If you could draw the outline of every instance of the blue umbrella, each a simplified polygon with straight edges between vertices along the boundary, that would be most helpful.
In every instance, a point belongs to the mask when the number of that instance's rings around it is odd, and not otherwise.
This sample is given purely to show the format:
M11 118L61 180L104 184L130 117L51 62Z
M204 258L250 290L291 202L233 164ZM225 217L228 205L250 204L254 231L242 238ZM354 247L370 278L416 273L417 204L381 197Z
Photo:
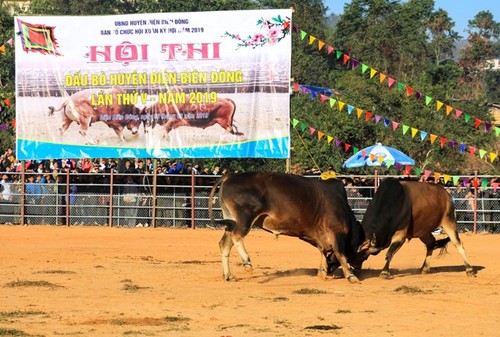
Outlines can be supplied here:
M402 152L391 147L383 145L380 143L361 150L352 156L344 162L343 167L348 168L354 168L368 166L384 166L388 167L396 164L413 166L416 162L414 160Z

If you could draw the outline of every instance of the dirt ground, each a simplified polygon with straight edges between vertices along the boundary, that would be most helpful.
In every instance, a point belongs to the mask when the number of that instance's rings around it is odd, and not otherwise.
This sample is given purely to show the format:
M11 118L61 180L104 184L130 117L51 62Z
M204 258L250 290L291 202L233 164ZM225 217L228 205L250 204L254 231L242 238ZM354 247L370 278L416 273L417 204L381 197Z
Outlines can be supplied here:
M418 272L424 257L424 246L416 239L404 245L392 262L394 278L387 280L377 277L383 265L385 252L367 260L360 275L361 284L350 284L339 276L324 281L316 277L320 254L315 248L295 238L281 236L276 240L274 236L260 230L254 230L246 237L246 246L254 265L254 274L246 274L234 247L231 256L231 268L238 282L223 282L218 242L222 235L222 230L192 229L25 226L0 226L0 335L15 336L226 336L318 336L335 334L347 337L394 336L499 336L500 320L500 235L462 235L469 259L478 272L477 278L467 278L460 256L451 244L448 248L448 254L432 261L433 273L421 276Z

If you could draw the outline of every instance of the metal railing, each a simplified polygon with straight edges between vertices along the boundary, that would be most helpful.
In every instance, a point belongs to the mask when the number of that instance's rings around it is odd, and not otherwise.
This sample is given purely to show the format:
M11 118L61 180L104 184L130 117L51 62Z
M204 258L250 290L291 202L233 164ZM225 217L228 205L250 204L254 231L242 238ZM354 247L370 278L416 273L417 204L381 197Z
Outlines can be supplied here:
M56 176L48 175L49 182L34 182L41 176L36 173L9 173L14 179L8 183L10 191L7 201L1 198L6 195L0 192L0 224L28 224L117 226L130 227L190 227L195 228L211 226L208 214L208 202L210 189L219 176L210 175L150 174L122 174L112 173L61 173ZM467 195L464 190L454 187L447 187L454 201L458 223L458 230L462 232L500 232L500 192L492 187L472 189L476 193ZM372 177L362 176L370 183L354 186L346 186L349 203L355 214L357 219L361 220L377 186ZM215 218L223 217L217 199L213 209ZM316 175L310 179L319 179Z

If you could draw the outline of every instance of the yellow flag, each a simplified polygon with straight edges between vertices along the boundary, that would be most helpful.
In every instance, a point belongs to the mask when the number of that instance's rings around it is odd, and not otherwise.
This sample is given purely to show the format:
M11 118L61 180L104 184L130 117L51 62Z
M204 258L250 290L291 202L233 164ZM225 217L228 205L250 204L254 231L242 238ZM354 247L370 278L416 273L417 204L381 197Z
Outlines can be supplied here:
M332 171L325 171L327 172L322 172L320 177L321 177L322 181L323 180L333 179L336 178L336 172Z
M494 153L490 152L490 159L491 163L493 163L497 156L496 153Z
M0 48L0 53L4 55L6 54L6 50L5 45L1 45Z

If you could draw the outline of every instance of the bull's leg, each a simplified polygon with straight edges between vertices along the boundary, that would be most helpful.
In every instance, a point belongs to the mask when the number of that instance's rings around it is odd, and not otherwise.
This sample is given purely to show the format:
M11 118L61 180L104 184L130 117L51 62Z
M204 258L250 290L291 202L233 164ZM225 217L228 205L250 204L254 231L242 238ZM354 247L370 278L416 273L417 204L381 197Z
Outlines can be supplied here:
M458 233L456 229L456 224L452 222L448 221L443 221L441 225L445 233L449 236L450 240L456 248L462 257L463 258L467 276L476 276L476 272L468 261L464 247L462 242L459 237Z
M120 128L116 127L114 128L113 128L120 141L121 142L125 142L125 138L123 134L123 128Z
M345 246L346 238L344 235L336 234L332 241L332 246L333 252L344 274L344 277L351 283L358 283L359 279L353 274L350 268L345 255Z
M65 116L64 114L63 116L63 123L60 129L59 128L60 134L61 137L64 133L69 127L73 121Z
M404 240L399 240L395 241L393 240L390 245L388 251L386 255L386 262L380 274L381 279L382 278L389 279L391 278L390 269L390 263L394 255L401 247L404 243Z
M420 237L420 239L426 246L426 256L422 265L421 270L422 273L429 273L430 271L430 262L436 240L433 235L430 233L422 237Z
M231 237L231 233L232 232L225 230L224 234L219 243L219 245L221 252L222 257L223 275L224 280L228 281L232 281L235 279L234 278L231 274L229 266L229 258L231 249L233 245L233 241Z
M333 274L335 271L340 265L340 264L336 258L335 254L332 253L327 256L327 273L329 274Z
M174 122L176 122L172 119L168 119L165 124L164 127L164 138L167 139L168 137L168 135L173 128L174 126Z
M247 272L252 273L253 269L249 255L244 246L243 239L244 238L236 234L232 234L232 240L238 251L242 259L244 268Z
M382 271L380 275L380 277L387 279L391 278L390 272L389 270L391 261L396 252L400 249L403 244L404 244L406 236L406 230L404 229L396 232L393 236L391 240L391 243L387 252L386 257L386 262Z
M325 280L327 279L328 271L328 256L330 255L334 255L330 252L321 252L321 256L320 265L318 269L318 273L317 276L322 279Z
M96 144L96 141L87 135L86 130L82 128L81 129L79 132L88 142L88 143L92 144Z

